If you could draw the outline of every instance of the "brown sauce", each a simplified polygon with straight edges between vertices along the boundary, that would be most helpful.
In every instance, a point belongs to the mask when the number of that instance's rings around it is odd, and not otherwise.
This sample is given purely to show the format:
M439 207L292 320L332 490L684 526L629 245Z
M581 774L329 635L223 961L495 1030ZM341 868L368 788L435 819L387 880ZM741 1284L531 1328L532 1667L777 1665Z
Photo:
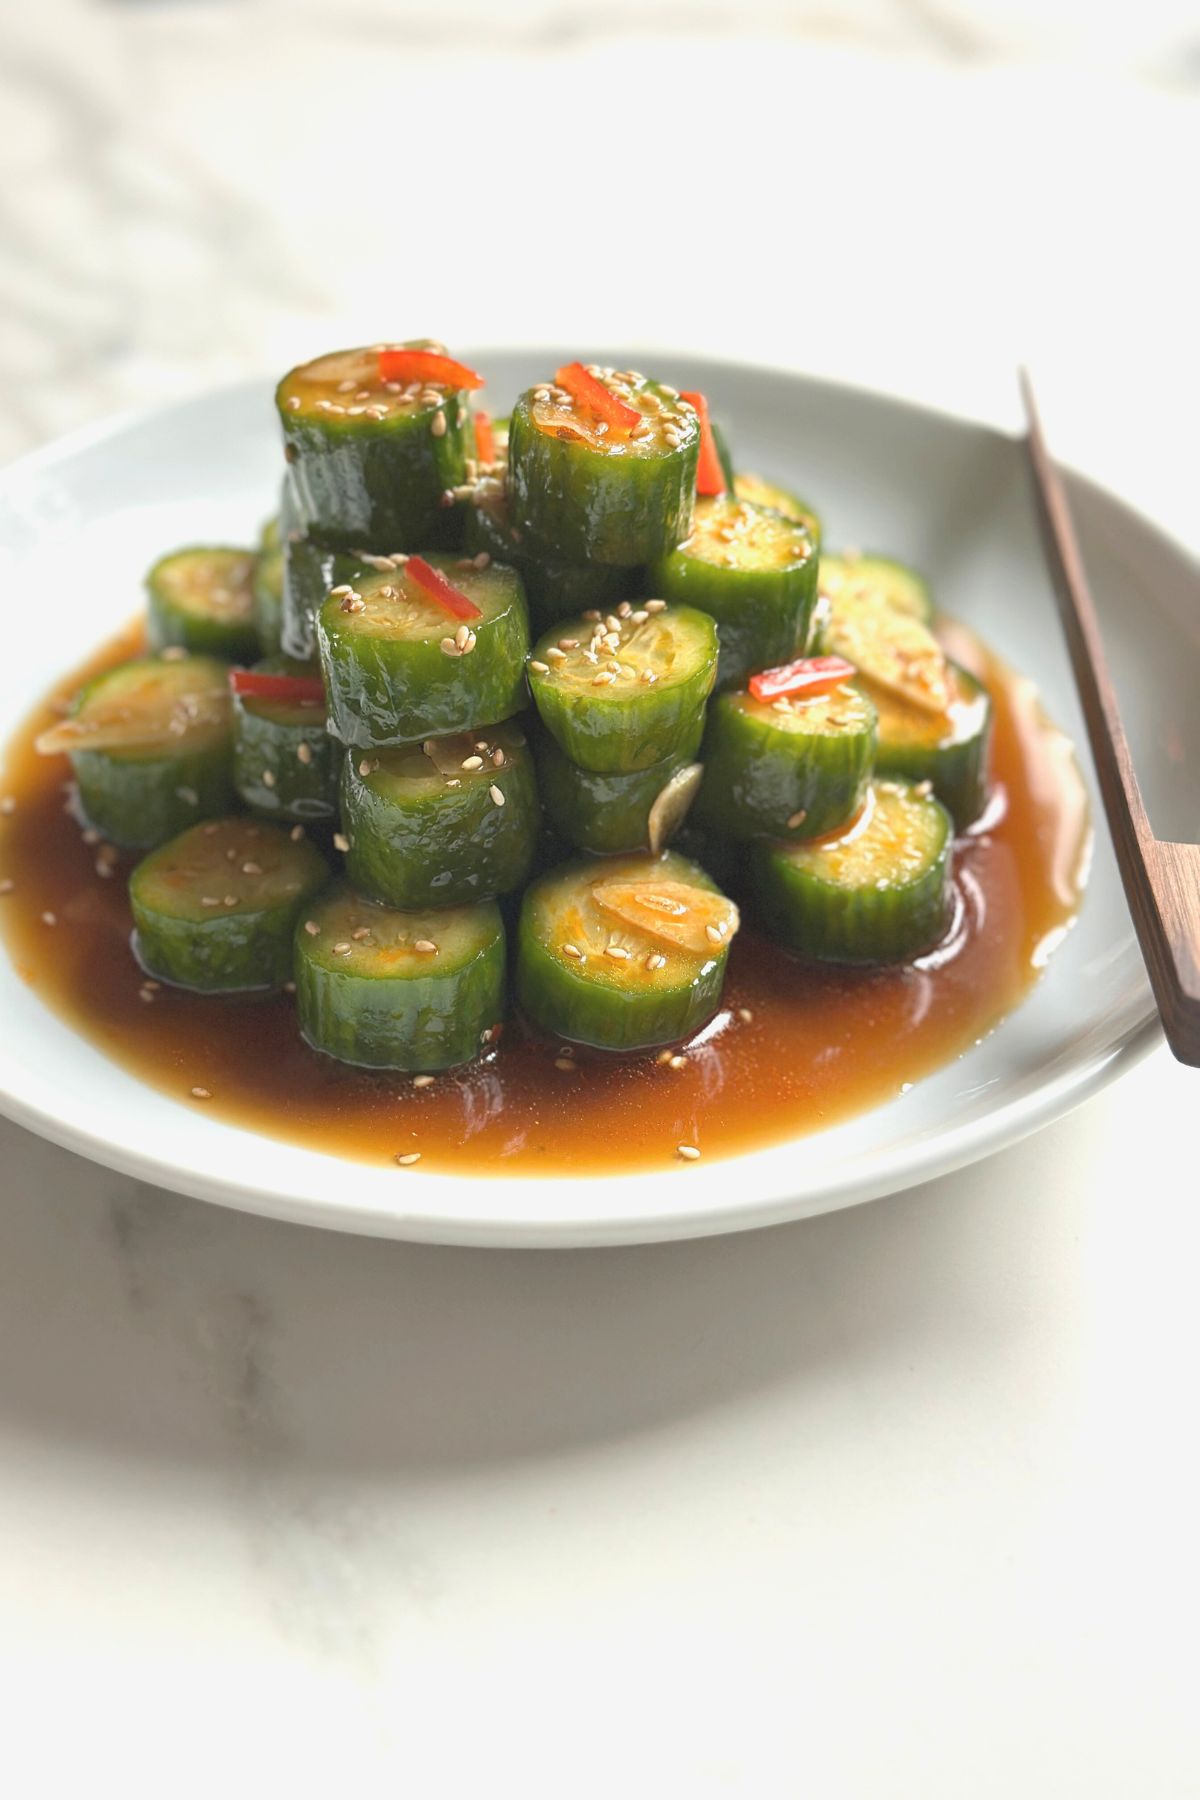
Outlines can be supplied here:
M123 878L133 858L121 859L105 879L71 812L66 759L37 757L32 742L84 679L139 651L140 625L104 647L38 707L9 747L0 830L0 917L18 973L76 1029L146 1082L237 1125L345 1156L379 1162L419 1149L424 1168L557 1174L625 1170L666 1165L680 1143L698 1145L706 1157L747 1150L818 1129L891 1099L916 1080L968 1050L1022 999L1078 905L1089 837L1085 792L1067 740L1044 718L1030 682L1008 670L956 626L944 633L954 654L984 680L994 699L993 799L982 829L960 841L956 851L957 927L945 947L913 967L857 972L801 965L746 928L732 950L722 1012L688 1049L686 1066L676 1070L648 1056L625 1062L577 1051L574 1072L555 1068L561 1046L536 1037L514 1018L486 1060L415 1091L409 1077L351 1070L311 1051L301 1042L287 996L210 999L164 988L148 1003L138 996L143 979L129 948L131 924ZM190 1098L193 1086L209 1090L208 1101Z

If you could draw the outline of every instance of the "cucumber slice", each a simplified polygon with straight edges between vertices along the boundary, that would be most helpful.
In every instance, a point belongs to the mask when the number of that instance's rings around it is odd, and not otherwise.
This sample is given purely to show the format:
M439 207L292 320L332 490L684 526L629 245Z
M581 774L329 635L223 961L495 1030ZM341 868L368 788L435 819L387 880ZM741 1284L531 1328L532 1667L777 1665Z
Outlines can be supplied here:
M147 577L149 616L148 636L152 648L181 647L195 653L223 657L233 661L249 661L259 654L254 618L255 553L228 547L191 547L171 553L154 564Z
M567 564L545 554L533 538L516 530L511 523L503 484L490 480L478 485L474 499L467 509L464 526L464 549L470 554L486 553L490 558L517 570L524 583L533 630L541 631L567 616L592 608L610 612L621 600L634 595L640 572L635 569L594 563L582 565Z
M787 662L804 648L816 593L818 559L813 540L806 528L767 509L736 498L722 496L697 500L692 532L680 546L650 569L650 590L709 612L717 622L721 652L716 685L721 689L741 685L754 672Z
M514 524L539 539L547 553L570 564L599 563L633 567L665 554L687 533L691 521L700 438L696 413L675 391L632 371L613 371L592 365L589 371L642 418L631 434L599 424L563 390L548 382L521 395L511 416L509 448L509 501Z
M324 705L302 705L237 694L233 699L234 735L234 782L241 800L259 816L297 822L322 822L336 817L340 748L326 731ZM267 658L254 665L257 672L304 677L320 676L316 666L281 655Z
M405 744L470 729L482 720L504 720L526 705L524 663L528 648L528 617L521 580L513 570L494 564L482 569L449 556L429 553L428 560L480 609L481 617L461 625L404 576L403 566L370 570L352 586L334 585L318 616L318 641L329 703L330 729L346 744L374 747Z
M532 694L540 716L564 753L580 767L598 773L630 773L660 763L692 742L716 673L717 633L710 616L693 608L652 601L627 612L628 602L604 619L581 618L561 622L539 640L529 664Z
M253 621L261 655L266 656L278 656L281 647L284 553L280 547L262 549L256 561L253 590Z
M915 782L930 781L936 795L948 809L961 832L981 814L987 797L992 708L987 690L966 670L951 662L949 666L953 697L948 712L940 716L906 703L885 689L868 687L878 712L879 724L876 769L882 775L906 778Z
M865 595L880 599L897 611L927 626L933 620L934 608L930 586L923 577L906 565L883 556L843 553L839 555L821 554L818 584L820 593L828 599L835 612L844 598Z
M333 571L338 561L338 553L308 536L299 533L287 539L284 550L281 620L281 650L299 661L308 661L316 655L316 617L331 587L338 584Z
M343 828L349 841L346 863L349 878L361 892L390 906L411 909L454 906L492 898L522 885L535 859L540 820L532 758L519 725L507 723L416 746L345 754L341 785Z
M649 816L652 807L674 774L691 763L702 735L704 715L700 712L686 741L664 761L631 773L599 773L581 768L567 757L547 732L540 735L536 752L540 795L550 822L569 846L599 854L627 853L647 848L649 841Z
M161 981L207 993L273 989L291 979L292 939L298 912L329 878L327 865L311 843L276 826L245 818L227 818L192 827L144 857L131 874L128 891L135 924L134 950L143 968Z
M824 835L851 819L862 807L871 773L876 741L876 710L869 697L848 682L816 698L760 701L743 691L720 695L710 708L703 752L704 778L696 809L699 824L729 837L776 836L803 839Z
M515 984L518 1001L531 1019L553 1036L607 1050L630 1052L681 1041L703 1026L718 1005L737 912L700 867L673 852L651 855L574 860L537 879L526 892L519 923ZM681 907L684 926L699 926L699 935L679 942L661 934ZM704 926L712 921L721 941L711 943ZM666 902L656 920L654 900Z
M37 747L45 753L68 753L78 789L79 809L86 823L113 844L132 849L151 849L191 823L228 810L234 802L231 774L232 737L227 667L213 659L182 655L172 658L141 658L96 676L77 696L72 715L40 736Z
M350 550L361 546L386 551L457 543L462 525L448 494L464 483L474 442L466 394L433 385L388 383L380 377L376 349L359 349L328 354L288 372L275 391L301 528L331 546ZM434 348L423 341L406 348Z
M734 476L731 485L736 497L779 514L786 519L803 526L818 548L823 534L822 520L818 511L790 490L754 473L741 473Z
M874 684L888 690L909 703L934 714L945 714L953 697L947 657L929 629L916 618L893 607L876 592L842 590L822 627L822 644L826 650L843 656Z
M439 911L397 911L360 896L344 883L336 883L304 912L295 932L295 976L300 1027L309 1045L339 1060L360 1066L420 1072L437 1071L471 1061L479 1052L482 1035L502 1018L505 998L505 937L499 910L492 901Z
M770 932L789 948L817 960L864 964L902 962L930 948L942 936L948 920L953 824L941 802L906 783L872 781L861 815L844 831L818 842L793 844L764 841L754 846L754 874L762 914Z

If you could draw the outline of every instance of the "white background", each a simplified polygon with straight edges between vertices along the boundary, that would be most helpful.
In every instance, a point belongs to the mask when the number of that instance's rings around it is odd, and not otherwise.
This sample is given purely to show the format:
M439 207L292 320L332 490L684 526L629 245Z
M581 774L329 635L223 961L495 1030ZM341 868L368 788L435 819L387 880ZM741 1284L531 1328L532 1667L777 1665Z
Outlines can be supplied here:
M59 1794L110 1771L130 1794L240 1792L712 1796L1170 1796L1198 1794L1194 1423L1197 1079L1159 1054L1069 1120L975 1170L865 1209L757 1236L653 1250L529 1256L369 1245L238 1218L136 1187L0 1125L0 1767L14 1795ZM11 454L84 420L380 334L677 345L835 374L1015 424L1013 364L1032 362L1056 446L1195 543L1194 196L1200 37L1192 7L1056 4L534 5L44 0L0 13L0 443Z

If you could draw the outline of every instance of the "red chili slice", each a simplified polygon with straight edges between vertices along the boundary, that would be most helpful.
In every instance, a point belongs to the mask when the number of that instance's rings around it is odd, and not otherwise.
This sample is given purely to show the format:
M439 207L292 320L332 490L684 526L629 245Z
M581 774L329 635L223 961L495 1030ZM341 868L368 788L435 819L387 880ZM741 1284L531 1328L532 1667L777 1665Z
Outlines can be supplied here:
M456 587L439 571L422 558L414 555L409 557L405 567L405 574L413 581L449 615L463 621L482 618L482 611L466 594Z
M748 684L751 695L759 701L770 701L777 698L801 696L811 698L832 690L857 674L854 665L836 655L800 659L753 675Z
M474 421L477 459L480 463L491 464L496 460L496 447L491 418L487 412L478 409L473 415Z
M554 384L567 390L579 404L615 428L628 431L640 422L641 414L608 389L603 383L589 373L582 363L577 361L557 369Z
M242 669L232 669L229 675L229 684L233 693L240 696L269 700L291 705L325 705L325 695L322 680L317 677L302 677L274 674Z
M378 352L380 378L385 381L424 382L460 390L476 390L484 385L484 377L457 360L439 353L414 349L394 348Z
M680 398L690 403L695 408L700 426L701 438L696 481L696 493L702 496L716 496L725 492L725 480L711 425L706 397L700 392L681 391Z

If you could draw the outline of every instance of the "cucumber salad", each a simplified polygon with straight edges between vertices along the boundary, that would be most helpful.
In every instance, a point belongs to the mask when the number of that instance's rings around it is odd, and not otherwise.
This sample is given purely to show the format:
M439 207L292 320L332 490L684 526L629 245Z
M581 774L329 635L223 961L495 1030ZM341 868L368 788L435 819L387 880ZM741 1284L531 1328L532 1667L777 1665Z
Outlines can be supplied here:
M494 1053L509 1015L554 1045L634 1055L681 1044L714 1018L739 930L758 931L803 960L870 966L910 962L935 948L951 925L954 842L987 805L991 699L982 684L942 650L928 583L890 557L824 549L819 511L770 477L743 469L701 392L682 392L640 371L569 362L513 400L505 419L479 406L484 378L430 339L325 354L287 373L275 392L285 463L280 505L256 548L195 544L158 557L147 575L146 652L91 679L37 747L69 758L84 828L136 856L129 878L133 951L147 979L215 996L280 991L294 996L296 1028L314 1051L354 1066L430 1076Z

